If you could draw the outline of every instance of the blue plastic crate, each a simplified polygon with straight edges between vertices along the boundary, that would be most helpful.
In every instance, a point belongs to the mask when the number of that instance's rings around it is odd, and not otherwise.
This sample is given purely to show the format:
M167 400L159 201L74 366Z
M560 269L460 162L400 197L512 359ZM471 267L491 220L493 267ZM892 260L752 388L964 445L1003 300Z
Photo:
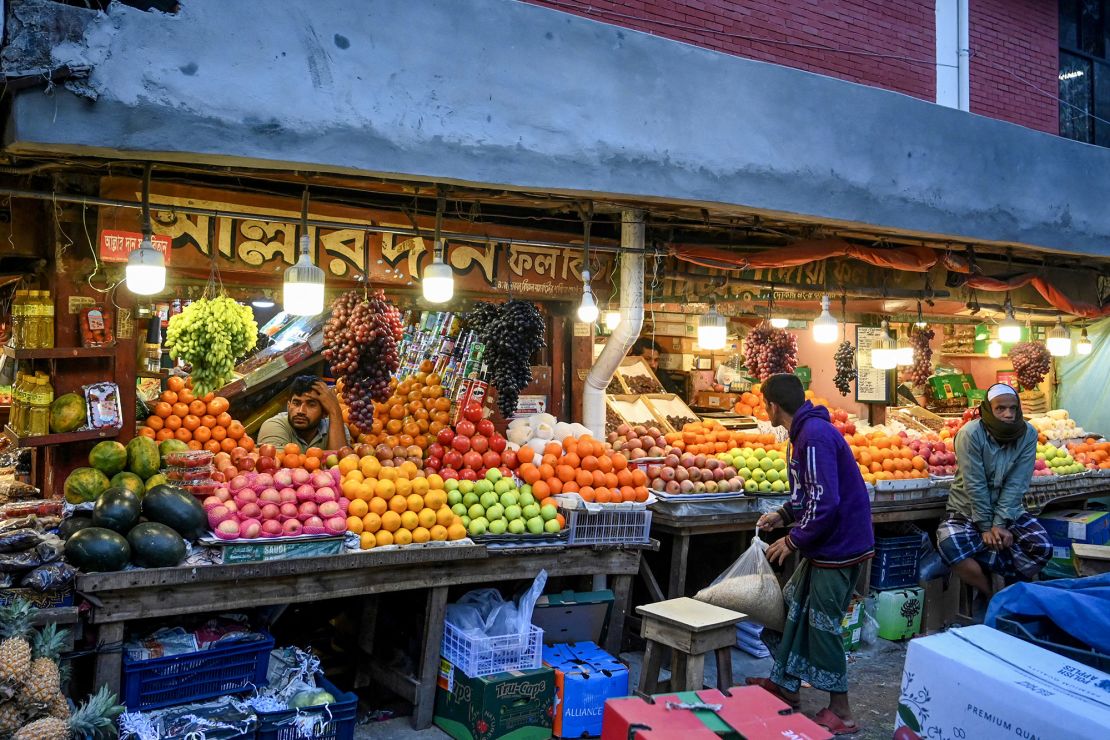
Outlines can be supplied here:
M325 706L278 712L258 712L258 729L257 740L353 740L357 716L358 697L354 694L342 692L322 676L317 675L317 685L330 693L336 698L336 702ZM308 734L301 732L302 723L297 721L299 716L311 718Z
M261 633L264 639L229 641L195 653L144 660L132 660L124 653L123 660L122 693L126 707L133 712L195 702L245 691L265 684L270 653L276 641L268 633Z
M918 583L917 566L921 543L920 535L913 535L890 537L877 537L875 543L875 554L871 566L871 588L878 590L887 590L914 586Z

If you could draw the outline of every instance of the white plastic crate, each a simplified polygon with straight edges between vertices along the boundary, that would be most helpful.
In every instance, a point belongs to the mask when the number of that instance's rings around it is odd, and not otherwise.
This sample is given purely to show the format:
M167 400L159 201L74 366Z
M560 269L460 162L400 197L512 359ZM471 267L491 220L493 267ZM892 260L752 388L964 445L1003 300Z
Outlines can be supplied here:
M567 520L568 545L625 544L646 544L650 538L651 511L645 508L635 509L622 506L615 506L595 512L581 509L564 509Z
M528 635L517 634L492 637L473 637L445 620L443 639L441 645L441 656L472 679L513 670L538 669L541 664L543 630L531 624Z

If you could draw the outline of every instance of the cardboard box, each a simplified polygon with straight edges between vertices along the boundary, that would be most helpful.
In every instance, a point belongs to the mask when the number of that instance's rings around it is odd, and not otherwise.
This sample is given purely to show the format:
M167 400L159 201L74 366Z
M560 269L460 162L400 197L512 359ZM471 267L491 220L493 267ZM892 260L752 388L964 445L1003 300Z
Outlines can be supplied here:
M695 393L693 400L693 406L704 408L727 410L731 410L739 400L739 395L730 393L721 393L709 391L699 391Z
M543 663L554 670L556 694L553 733L556 737L571 738L601 735L605 701L609 699L627 696L629 692L629 674L625 666L592 642L562 644L543 647Z
M856 596L852 601L850 606L841 623L841 628L845 653L856 650L862 642L862 630L865 622L864 615L864 601Z
M470 678L447 661L442 660L437 685L434 715L434 724L455 740L491 740L512 735L513 740L545 740L552 736L555 693L555 673L549 668L507 672L479 678Z
M343 550L344 536L315 536L309 537L299 536L295 538L282 538L226 541L210 537L201 538L200 542L216 552L215 562L219 564L228 564L296 559L310 557L319 557L339 554Z
M1075 570L1072 553L1072 544L1077 543L1095 545L1104 545L1110 542L1110 512L1079 510L1067 510L1040 515L1038 520L1045 529L1052 541L1053 549L1052 565L1064 576L1075 576Z
M895 727L895 738L956 737L980 740L1023 738L1068 738L1072 740L1104 739L1110 726L1110 675L982 625L958 629L911 641L907 654Z
M545 644L603 642L614 599L611 589L592 592L581 592L565 591L559 594L542 594L534 606L532 623L543 629Z
M933 391L934 397L940 400L955 398L965 398L968 392L976 388L975 382L972 376L968 374L933 375L928 381Z

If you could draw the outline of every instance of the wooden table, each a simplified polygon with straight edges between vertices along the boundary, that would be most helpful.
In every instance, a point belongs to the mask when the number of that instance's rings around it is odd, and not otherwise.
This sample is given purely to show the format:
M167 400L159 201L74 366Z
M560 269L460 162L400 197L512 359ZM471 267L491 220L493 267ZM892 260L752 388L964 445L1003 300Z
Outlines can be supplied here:
M124 638L127 621L371 595L401 591L428 590L428 598L416 676L405 675L393 668L373 666L373 678L414 704L413 726L421 730L431 725L448 588L453 585L491 583L534 578L543 569L550 577L610 575L614 601L605 648L615 655L619 650L633 577L638 573L642 549L650 546L540 547L490 550L483 545L367 551L323 557L259 563L152 569L81 575L76 588L91 604L88 621L99 629L95 683L119 692L123 653L116 647ZM373 619L373 607L363 614Z
M686 596L686 591L691 539L695 536L724 533L753 533L760 513L755 511L735 514L696 516L675 516L663 511L655 510L653 514L651 526L653 537L663 534L671 538L671 559L666 592L662 590L658 580L645 561L641 561L641 574L647 582L653 601ZM872 519L875 524L926 520L939 520L944 514L946 501L930 501L926 502L905 502L872 505Z

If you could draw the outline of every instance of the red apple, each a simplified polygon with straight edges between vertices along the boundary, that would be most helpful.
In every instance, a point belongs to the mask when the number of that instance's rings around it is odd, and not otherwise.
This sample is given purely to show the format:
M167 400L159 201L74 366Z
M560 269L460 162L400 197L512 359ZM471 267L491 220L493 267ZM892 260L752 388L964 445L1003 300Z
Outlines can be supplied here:
M437 442L444 446L450 445L455 437L455 433L450 427L446 427L437 434Z
M478 453L483 454L489 449L489 439L485 436L479 434L471 437L471 448Z
M461 453L465 453L471 449L470 435L464 435L460 433L460 434L456 436L452 442L452 445L455 450Z
M260 456L269 457L276 457L276 449L274 445L270 444L263 444L258 447L258 451Z
M479 419L476 423L476 429L478 433L486 437L492 437L494 433L494 426L492 421L488 419Z
M255 469L256 463L252 457L248 456L243 456L238 462L239 469L242 470L250 471Z

